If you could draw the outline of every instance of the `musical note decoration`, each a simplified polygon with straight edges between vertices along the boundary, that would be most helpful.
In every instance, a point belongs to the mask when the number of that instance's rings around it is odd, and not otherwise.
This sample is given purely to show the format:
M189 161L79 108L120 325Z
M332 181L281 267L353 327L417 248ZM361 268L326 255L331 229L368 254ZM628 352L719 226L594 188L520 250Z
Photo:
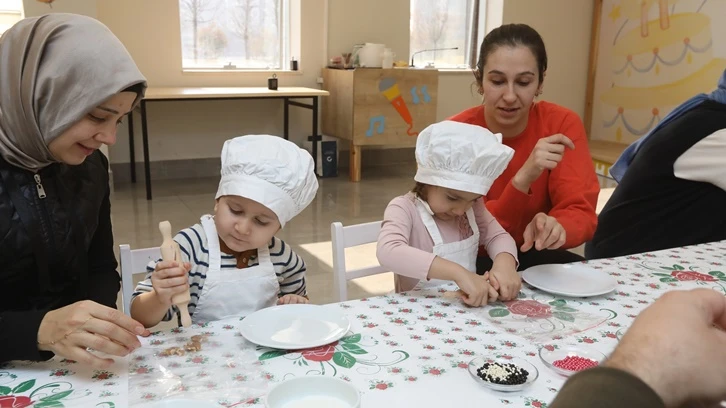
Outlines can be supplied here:
M377 134L382 134L384 130L385 122L385 117L381 115L377 116L369 118L369 128L366 132L366 137L372 137L374 134L374 128ZM376 129L376 124L378 125Z
M413 86L410 91L412 97L412 101L416 106L421 102L421 98L418 94L419 90L417 86ZM420 92L423 98L423 103L430 103L432 99L428 93L427 84L420 87Z

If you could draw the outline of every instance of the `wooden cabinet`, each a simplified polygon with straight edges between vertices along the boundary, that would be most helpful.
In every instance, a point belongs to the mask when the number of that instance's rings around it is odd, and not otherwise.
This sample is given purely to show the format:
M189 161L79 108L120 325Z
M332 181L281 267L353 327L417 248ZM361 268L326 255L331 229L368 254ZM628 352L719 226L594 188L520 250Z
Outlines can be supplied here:
M390 69L365 69L343 70L323 68L324 89L331 94L322 100L322 134L350 141L350 180L357 182L361 177L361 146L391 146L410 147L415 146L417 133L436 121L438 84L438 71L431 69L396 68Z

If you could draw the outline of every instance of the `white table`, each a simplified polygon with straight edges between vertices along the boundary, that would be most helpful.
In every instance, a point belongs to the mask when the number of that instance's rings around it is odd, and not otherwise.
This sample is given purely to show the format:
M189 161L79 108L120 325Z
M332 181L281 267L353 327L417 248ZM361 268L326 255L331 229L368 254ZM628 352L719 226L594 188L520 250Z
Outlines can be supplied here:
M555 297L526 287L517 301L474 309L440 297L438 289L331 304L324 306L343 310L351 322L351 333L339 342L314 349L288 352L255 347L239 335L239 318L165 331L142 340L143 347L107 371L85 369L60 358L42 363L13 362L0 369L0 399L48 396L48 384L60 384L60 391L69 391L58 400L68 406L94 406L111 407L184 395L215 401L221 406L262 406L264 396L271 385L294 376L315 375L335 376L351 382L363 393L363 407L415 406L420 407L477 406L488 407L547 407L566 380L544 366L537 354L540 346L561 347L572 344L595 349L608 354L616 347L618 330L626 330L638 313L667 291L707 287L726 293L726 241L619 258L594 261L588 264L614 275L620 284L617 290L607 295L584 299ZM539 377L531 387L516 393L494 393L471 380L465 365L476 356L487 354L514 356L528 360L539 369ZM158 357L159 350L187 342L191 334L209 334L202 352L178 357Z
M150 175L150 158L148 142L147 103L154 102L249 99L283 99L284 105L284 118L283 137L289 140L289 107L294 106L312 110L312 135L308 138L312 143L312 155L315 163L317 159L317 142L322 139L318 133L318 122L319 96L329 96L328 91L318 89L301 87L281 87L274 91L263 87L149 87L139 105L142 124L142 137L147 201L152 199L152 193ZM131 181L136 183L133 112L129 116L129 145ZM292 99L310 99L310 104L299 102Z

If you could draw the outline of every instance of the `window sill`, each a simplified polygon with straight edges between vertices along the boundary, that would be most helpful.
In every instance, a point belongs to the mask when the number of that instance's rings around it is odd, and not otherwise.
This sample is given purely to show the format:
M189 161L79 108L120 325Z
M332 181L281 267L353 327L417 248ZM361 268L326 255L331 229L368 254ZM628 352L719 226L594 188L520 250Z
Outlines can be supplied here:
M448 75L461 75L463 74L468 75L472 75L472 70L468 68L449 68L427 67L406 67L410 69L421 70L435 70L439 72L439 74Z
M464 74L468 75L472 75L472 70L468 68L439 68L439 73L445 75L460 75Z
M305 72L301 70L294 71L290 70L256 70L234 69L182 69L182 75L203 75L214 74L237 75L260 75L269 76L273 74L280 76L302 76Z

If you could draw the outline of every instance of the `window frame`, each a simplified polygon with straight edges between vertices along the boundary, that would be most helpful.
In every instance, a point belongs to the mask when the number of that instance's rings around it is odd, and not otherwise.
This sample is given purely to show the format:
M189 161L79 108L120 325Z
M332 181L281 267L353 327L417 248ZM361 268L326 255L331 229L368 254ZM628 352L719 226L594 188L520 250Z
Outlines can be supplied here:
M487 0L467 0L467 16L464 42L465 60L464 64L458 66L446 65L434 65L433 68L446 72L469 72L476 67L480 44L486 34L486 24ZM409 45L409 62L414 53L422 50L412 52ZM409 25L411 18L411 14L409 14ZM412 37L409 33L409 43ZM476 30L473 29L476 23Z
M284 72L300 72L291 70L291 58L300 54L301 45L300 40L301 4L302 0L280 0L280 17L281 23L278 28L278 33L280 40L280 55L279 68L269 67L228 67L223 63L219 66L184 67L182 23L181 4L182 0L176 2L180 9L178 15L180 26L178 37L181 54L179 58L179 67L183 74L228 73L256 73L273 72L277 73ZM219 58L224 61L224 56ZM295 58L299 61L299 56ZM222 0L225 4L226 0Z

